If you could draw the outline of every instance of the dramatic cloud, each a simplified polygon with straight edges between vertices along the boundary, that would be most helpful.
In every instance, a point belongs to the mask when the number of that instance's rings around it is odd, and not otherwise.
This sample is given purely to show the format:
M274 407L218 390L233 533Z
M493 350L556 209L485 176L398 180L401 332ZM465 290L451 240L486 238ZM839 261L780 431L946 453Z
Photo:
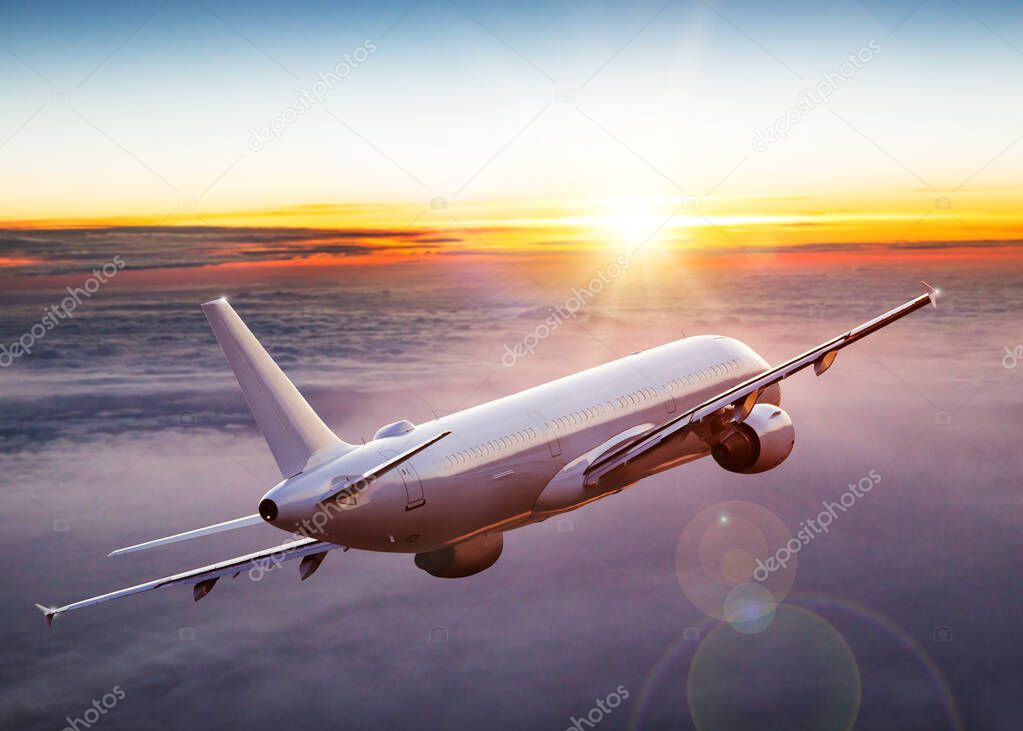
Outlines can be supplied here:
M52 274L83 269L108 261L115 255L130 256L132 270L168 267L194 267L232 262L295 260L321 255L342 256L368 254L385 249L397 251L414 250L461 242L457 235L438 236L435 230L381 229L344 229L258 228L207 226L122 226L103 228L41 229L0 229L0 259L34 262L10 267L9 272L19 274Z

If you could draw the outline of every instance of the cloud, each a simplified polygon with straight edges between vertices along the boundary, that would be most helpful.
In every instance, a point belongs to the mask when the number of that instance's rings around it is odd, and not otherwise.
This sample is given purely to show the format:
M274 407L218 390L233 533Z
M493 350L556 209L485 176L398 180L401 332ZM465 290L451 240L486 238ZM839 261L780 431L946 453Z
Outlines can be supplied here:
M861 723L880 728L901 708L917 709L898 720L906 730L945 727L945 692L901 636L908 631L946 673L969 728L998 726L1014 702L1012 683L990 684L988 674L960 670L980 665L996 677L1016 677L1015 607L1021 599L1015 576L1017 529L1012 515L1022 463L1013 442L1022 407L1017 375L1000 364L1023 294L1011 271L982 278L948 265L935 277L950 291L948 307L924 313L844 353L825 379L803 374L785 383L785 402L799 433L795 453L776 471L760 476L731 476L707 460L671 470L573 514L574 531L558 532L552 520L507 534L505 555L491 570L457 583L430 579L405 556L333 552L315 578L300 583L293 565L259 583L226 578L198 605L185 587L114 602L63 617L49 633L31 602L70 601L274 544L279 536L266 525L114 561L101 558L116 547L249 513L279 476L188 284L99 296L40 342L44 349L0 372L0 509L0 550L8 557L0 606L0 636L9 660L0 669L0 701L13 728L59 728L117 683L128 696L99 722L102 728L285 727L296 717L317 728L353 719L363 728L393 728L431 717L450 727L563 728L621 682L635 694L609 728L636 716L644 727L676 726L688 722L679 691L697 644L684 642L672 663L658 663L683 629L704 620L681 593L673 566L678 535L695 512L731 496L765 505L792 528L872 467L883 469L884 485L799 557L798 597L828 595L866 605L901 627L899 638L880 630L875 618L821 607L852 648L863 682ZM485 401L678 336L720 327L778 361L902 299L906 281L880 269L870 272L736 273L728 280L678 270L662 289L630 274L615 284L622 294L590 303L601 328L562 327L535 356L512 369L499 368L500 348L547 311L533 295L423 276L320 286L288 280L233 291L235 307L330 425L353 442L396 418L430 419L430 409ZM821 708L805 699L815 682L784 648L743 677L723 673L731 705L754 712L772 729ZM6 340L37 315L47 293L5 293L0 335ZM954 625L955 641L936 645L922 608ZM927 397L942 409L967 404L950 426L938 426ZM445 644L427 640L432 625L449 627ZM828 303L824 318L807 316L807 304ZM196 627L196 640L178 640L180 627ZM71 518L70 532L51 530L59 517ZM197 426L179 423L181 412L197 414Z
M398 250L416 249L421 244L453 244L461 240L454 236L436 236L434 232L399 229L353 229L259 228L209 226L117 226L102 228L54 229L0 229L0 257L16 260L30 259L32 263L7 268L9 272L21 275L57 274L90 268L111 260L114 255L121 255L133 270L172 267L195 267L235 262L295 260L321 255L352 256L371 254L385 249Z

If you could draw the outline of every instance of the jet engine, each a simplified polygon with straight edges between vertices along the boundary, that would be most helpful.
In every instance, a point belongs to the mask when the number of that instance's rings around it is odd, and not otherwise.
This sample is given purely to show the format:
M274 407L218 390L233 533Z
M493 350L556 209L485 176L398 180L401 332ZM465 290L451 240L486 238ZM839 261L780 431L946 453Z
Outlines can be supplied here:
M760 473L776 467L788 457L794 445L794 427L788 414L778 406L767 403L759 403L753 407L746 419L730 426L712 447L712 456L721 467L732 472L747 474Z
M426 553L420 553L415 555L415 565L433 576L441 578L461 578L478 573L492 566L499 558L503 549L503 533L494 533L479 536L457 544Z

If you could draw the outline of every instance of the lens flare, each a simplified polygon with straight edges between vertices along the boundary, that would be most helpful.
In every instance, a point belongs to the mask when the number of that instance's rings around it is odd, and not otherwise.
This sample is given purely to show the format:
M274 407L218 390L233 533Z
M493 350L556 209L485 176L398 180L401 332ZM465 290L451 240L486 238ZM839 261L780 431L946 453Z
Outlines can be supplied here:
M790 591L796 572L795 556L786 566L768 574L763 582L755 582L754 575L758 567L789 541L791 535L778 517L762 506L746 501L730 501L708 507L693 518L681 534L676 551L676 573L680 585L689 600L709 617L736 623L745 631L762 630L769 624L775 608Z
M726 596L724 607L724 618L735 630L744 634L755 634L766 630L774 620L778 604L770 591L759 583L745 583L737 586Z
M844 637L825 619L803 608L787 604L778 607L769 627L756 634L743 633L731 624L720 624L706 636L693 657L687 681L689 711L695 726L702 731L724 731L757 728L805 728L817 731L847 731L852 728L858 714L861 698L861 681L857 661Z

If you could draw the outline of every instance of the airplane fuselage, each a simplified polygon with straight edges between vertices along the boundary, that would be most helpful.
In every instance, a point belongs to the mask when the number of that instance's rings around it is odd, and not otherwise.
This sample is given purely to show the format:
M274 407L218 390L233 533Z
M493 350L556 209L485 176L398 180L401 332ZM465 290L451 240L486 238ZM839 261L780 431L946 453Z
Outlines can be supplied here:
M672 443L606 486L586 488L580 478L589 458L650 427L660 424L726 389L766 370L768 363L742 342L722 336L701 336L678 340L417 426L402 421L381 429L372 441L337 456L323 455L297 475L278 484L265 496L277 505L275 526L353 548L391 552L424 553L548 518L616 492L644 477L709 454L707 443L692 436ZM319 502L334 486L347 483L381 461L447 430L452 433L380 478L348 491L341 501ZM761 394L758 401L779 404L781 391L776 384Z

